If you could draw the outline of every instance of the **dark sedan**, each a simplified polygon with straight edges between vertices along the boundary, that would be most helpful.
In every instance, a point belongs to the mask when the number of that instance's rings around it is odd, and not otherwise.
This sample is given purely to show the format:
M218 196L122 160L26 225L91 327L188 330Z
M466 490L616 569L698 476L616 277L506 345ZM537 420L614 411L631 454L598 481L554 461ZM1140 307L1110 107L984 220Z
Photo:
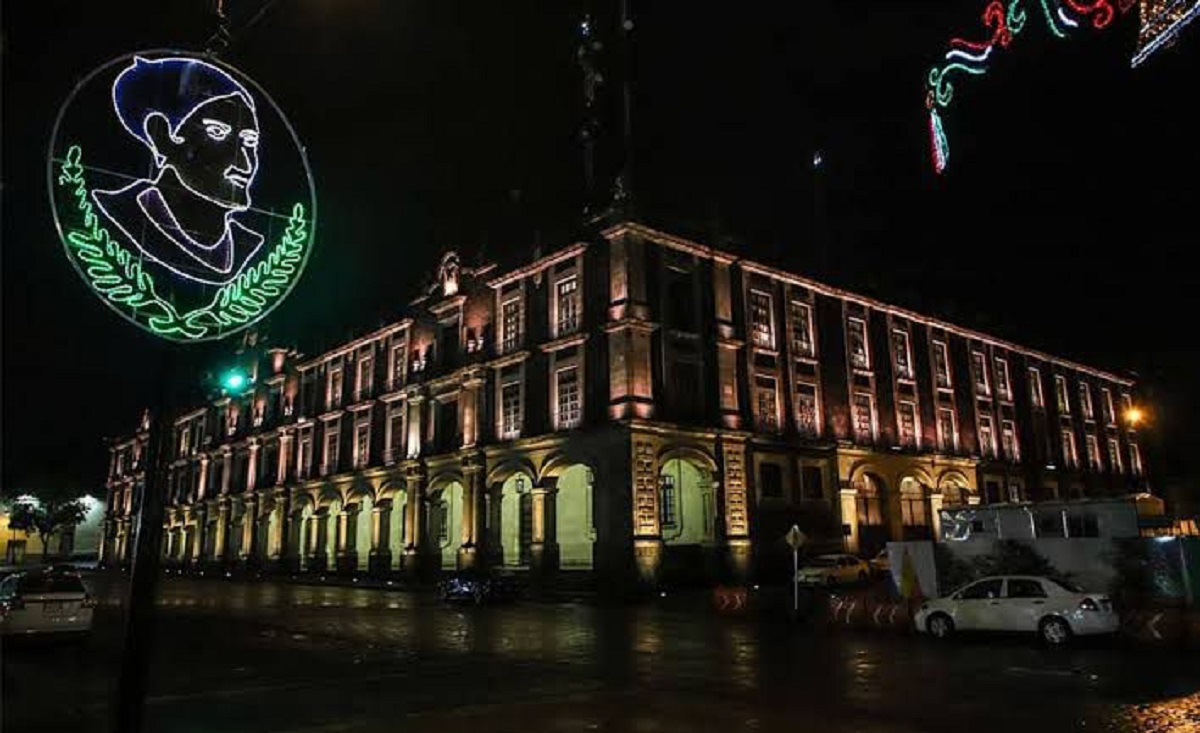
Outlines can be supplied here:
M477 604L515 600L519 593L519 588L514 575L506 573L474 571L460 571L449 576L438 584L438 595L445 601L468 601Z

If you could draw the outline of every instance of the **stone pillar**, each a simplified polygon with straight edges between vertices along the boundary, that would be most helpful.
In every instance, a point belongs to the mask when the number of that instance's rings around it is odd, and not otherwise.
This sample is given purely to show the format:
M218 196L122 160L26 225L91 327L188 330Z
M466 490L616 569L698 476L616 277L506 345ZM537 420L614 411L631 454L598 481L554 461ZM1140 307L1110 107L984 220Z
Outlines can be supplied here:
M230 514L230 506L227 498L223 498L218 505L218 516L214 546L214 557L210 559L218 564L223 563L227 559L226 555L228 546L228 537Z
M558 550L555 531L556 516L555 511L555 490L552 486L554 479L547 479L540 485L535 486L530 490L531 502L531 523L530 566L535 575L549 575L558 569Z
M244 501L244 511L242 523L242 535L239 559L243 564L256 565L258 560L255 556L256 542L258 534L258 510L259 506L258 497L254 495L248 495ZM253 464L253 450L251 462Z
M752 548L746 479L746 449L744 439L728 436L721 439L721 486L724 510L724 532L729 568L734 578L739 582L745 582L750 578L752 567Z
M657 444L643 437L634 435L633 440L633 498L632 502L633 512L634 552L639 585L644 589L651 589L657 586L662 562L662 545L659 502Z
M324 509L324 513L316 514L309 518L310 526L310 535L312 539L312 546L308 565L311 571L324 572L328 567L328 534L329 516L328 511Z
M223 496L228 495L230 489L232 469L232 451L227 449L222 452L222 469L220 493Z
M432 552L427 540L424 514L425 508L424 473L418 469L410 471L406 477L406 493L407 527L404 564L404 572L414 579L427 578L436 570L438 563Z
M486 543L483 537L483 507L485 488L483 484L483 467L479 465L464 465L463 469L465 481L463 501L462 528L462 543L458 555L458 567L463 568L477 567L485 562L483 548Z
M857 553L859 548L859 532L857 512L857 490L847 485L839 490L840 517L843 527L843 539L845 551L849 553Z
M201 565L204 561L204 550L207 539L207 504L198 504L195 508L194 515L195 537L192 549L192 557L188 559L192 565Z
M276 482L278 486L284 486L287 482L293 438L291 429L280 432L279 441L279 446Z
M337 569L339 573L352 573L357 570L357 561L358 557L357 546L358 538L357 533L358 515L361 510L361 505L355 504L342 510L338 515L338 534Z
M208 455L200 455L199 485L197 495L197 500L203 500L207 498L208 480L208 475L210 459Z
M391 502L377 504L372 510L371 544L368 562L369 566L368 570L373 574L384 574L390 569L391 562L390 539L390 526L392 510Z
M256 442L250 444L248 452L247 470L246 491L254 491L257 485L258 457L261 446Z
M941 540L941 523L940 512L943 506L944 497L940 491L935 490L931 490L928 499L931 539L936 542Z

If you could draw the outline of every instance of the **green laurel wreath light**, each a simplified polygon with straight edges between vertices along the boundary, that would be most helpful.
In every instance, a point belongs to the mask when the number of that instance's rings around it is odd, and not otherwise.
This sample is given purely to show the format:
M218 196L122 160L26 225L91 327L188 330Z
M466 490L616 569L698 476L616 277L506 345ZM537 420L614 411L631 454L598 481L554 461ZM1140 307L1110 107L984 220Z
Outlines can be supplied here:
M95 290L157 335L177 340L199 340L212 333L233 330L258 318L273 300L284 295L298 274L307 238L307 224L304 205L294 203L287 227L279 243L266 257L219 290L208 304L183 313L157 293L152 275L144 270L139 258L112 239L100 222L89 196L83 172L81 147L74 145L67 150L57 181L60 186L71 188L81 219L77 227L65 230L66 250L76 259L80 269Z

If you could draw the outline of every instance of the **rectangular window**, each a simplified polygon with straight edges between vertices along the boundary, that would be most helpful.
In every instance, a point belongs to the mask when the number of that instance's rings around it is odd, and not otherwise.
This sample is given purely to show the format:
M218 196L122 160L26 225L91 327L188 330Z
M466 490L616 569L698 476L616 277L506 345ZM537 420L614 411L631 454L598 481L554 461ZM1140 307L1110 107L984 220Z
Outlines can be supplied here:
M976 393L983 396L990 396L990 388L985 358L983 353L975 350L972 354L972 369L975 382Z
M913 379L913 373L909 334L901 329L893 330L892 336L895 365L897 376L902 379Z
M557 309L556 335L561 336L576 332L579 327L579 305L578 278L573 275L558 282L556 287Z
M339 432L335 429L326 428L325 439L325 449L322 470L322 474L336 473L338 468L339 456Z
M873 394L859 392L854 394L853 421L855 437L861 442L873 442L875 438L875 419Z
M441 322L438 327L437 344L437 350L436 357L441 365L451 365L456 363L459 356L460 346L460 323L458 317L447 321Z
M660 522L665 527L675 527L677 523L677 488L674 475L668 474L662 474L659 480L660 502Z
M792 337L792 350L794 356L809 358L815 357L815 348L812 333L811 308L808 304L793 300L790 304Z
M354 464L356 468L365 467L369 462L370 425L366 422L355 425L354 444Z
M1030 397L1033 408L1044 408L1044 397L1040 375L1040 371L1034 367L1030 367L1028 371L1030 386Z
M371 390L373 383L374 361L372 356L368 355L363 355L359 360L358 365L357 384L356 393L359 400L370 396Z
M502 306L502 351L506 353L516 350L521 344L521 303L519 297L514 297L504 302Z
M1143 471L1143 466L1139 445L1131 440L1129 444L1131 470L1136 475L1141 475Z
M1061 433L1063 458L1064 462L1067 467L1074 467L1078 465L1075 437L1073 431L1068 428L1064 428Z
M759 430L769 432L778 432L779 426L777 392L776 381L773 377L757 376L755 381L756 401L756 420Z
M1112 394L1111 390L1107 388L1101 388L1103 417L1106 425L1112 426L1116 426L1116 419Z
M389 428L388 461L394 461L399 460L404 457L404 449L403 449L405 437L404 422L404 408L397 404L389 416Z
M1060 375L1055 375L1055 387L1057 406L1060 413L1065 414L1069 413L1070 409L1066 378Z
M753 289L750 294L750 306L752 341L753 345L760 348L774 350L774 331L772 301L770 294Z
M578 374L577 366L557 370L556 380L557 400L557 417L559 429L569 429L579 426L581 419L581 405Z
M799 383L797 387L796 400L796 412L797 430L801 435L813 437L819 434L817 385L806 383Z
M1088 464L1089 469L1095 471L1100 470L1101 464L1101 459L1098 441L1095 435L1089 434L1085 436Z
M862 319L850 318L847 323L847 327L850 363L852 367L858 369L870 369L870 355L866 331L866 324Z
M1012 394L1007 361L997 357L995 360L995 372L996 388L998 397L1003 400L1008 401L1012 401Z
M767 498L780 499L784 498L782 471L781 465L773 463L762 463L760 466L759 479L759 493L762 498Z
M1127 422L1132 408L1132 403L1131 396L1127 393L1122 393L1121 398L1121 415Z
M521 385L518 381L503 385L501 393L501 404L502 416L501 439L513 439L520 436L522 424L521 395Z
M180 428L179 435L178 457L186 456L190 452L191 438L191 433L190 424L186 423Z
M907 447L917 447L919 431L916 404L909 401L900 401L897 408L900 445Z
M1080 383L1079 387L1080 407L1084 418L1089 421L1094 420L1094 413L1093 404L1091 396L1091 391L1086 383Z
M1020 460L1020 454L1019 445L1014 422L1009 420L1002 420L1001 433L1002 448L1005 458L1015 462Z
M957 450L958 446L958 439L955 415L952 408L943 407L938 409L938 437L940 446L943 451L952 452Z
M310 432L306 431L300 437L297 446L297 476L302 479L309 477L311 467L312 443Z
M389 371L389 381L390 389L396 389L402 386L407 350L407 345L404 341L393 345L391 352Z
M994 457L996 449L992 418L990 414L980 414L978 420L980 451L983 456L988 457Z
M327 381L327 394L326 399L327 409L335 409L341 406L343 390L343 376L341 366L330 369Z
M1108 438L1108 448L1111 472L1119 473L1123 470L1121 457L1119 447L1119 441L1114 437Z
M933 341L934 365L936 387L949 390L952 386L951 375L949 364L948 349L946 343L941 341Z

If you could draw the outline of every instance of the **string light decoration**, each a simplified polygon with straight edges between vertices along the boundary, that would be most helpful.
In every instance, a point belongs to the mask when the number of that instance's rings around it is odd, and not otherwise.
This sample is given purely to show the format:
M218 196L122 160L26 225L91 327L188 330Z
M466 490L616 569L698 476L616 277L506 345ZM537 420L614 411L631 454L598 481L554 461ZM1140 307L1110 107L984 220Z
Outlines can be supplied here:
M190 342L223 338L254 324L281 303L299 280L313 245L316 202L311 172L303 146L276 103L254 81L212 57L183 52L153 51L121 56L91 71L67 98L55 121L47 164L50 202L65 254L88 287L110 308L142 329L169 341Z
M1138 48L1132 60L1132 66L1137 67L1158 50L1175 39L1183 28L1200 16L1200 0L1140 0L1140 24Z
M1119 0L1115 7L1112 0L1007 0L992 0L984 8L981 21L986 34L982 40L957 37L950 39L942 60L928 72L926 79L925 106L927 112L932 166L936 173L942 174L948 165L950 156L949 144L944 125L944 112L955 99L955 78L985 76L998 51L1008 49L1027 26L1028 16L1026 5L1036 2L1049 32L1055 37L1066 38L1069 33L1085 25L1100 31L1110 26L1118 13L1128 12L1134 0ZM1200 0L1187 0L1199 6Z

